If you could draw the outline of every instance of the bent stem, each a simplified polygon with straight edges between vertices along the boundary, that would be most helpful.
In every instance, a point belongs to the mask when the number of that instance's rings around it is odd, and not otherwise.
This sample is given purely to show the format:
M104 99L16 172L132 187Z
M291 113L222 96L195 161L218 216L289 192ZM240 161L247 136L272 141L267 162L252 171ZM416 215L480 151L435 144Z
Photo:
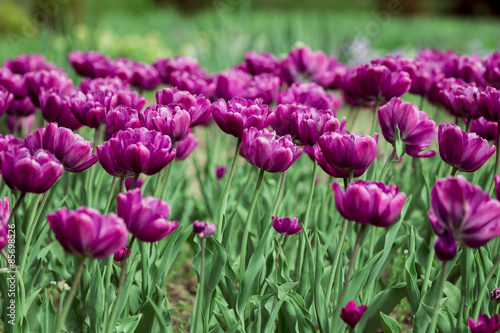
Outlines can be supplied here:
M82 276L84 267L84 263L87 257L83 256L79 264L70 292L62 310L59 314L56 324L55 332L61 332L62 326L65 320L70 308L78 286Z
M249 211L247 217L243 234L240 258L240 280L241 280L245 271L246 261L246 250L248 239L249 234L249 230L253 214L261 187L262 182L264 174L264 170L261 168L258 178L256 186Z
M134 189L140 175L141 174L136 174L134 177L134 178L129 190L130 191Z
M135 240L135 236L133 236L130 243L127 253L125 255L125 259L121 263L121 269L117 294L113 307L113 308L108 325L107 332L112 333L118 315L118 311L120 304L122 296L123 286L125 279L126 274L127 260L130 254L133 244Z
M479 299L476 303L473 314L472 318L477 319L479 315L482 302L481 299L482 295L484 295L488 287L488 284L495 272L498 268L500 264L500 256L499 256L494 265L488 273L485 279L484 283L482 283L481 288L478 295L479 295Z
M337 324L340 318L340 314L343 304L353 272L354 268L358 255L359 250L362 240L364 234L367 226L366 224L362 224L357 236L353 250L346 277L343 288L338 300L335 312L333 317L332 328L331 326L333 332L338 326Z
M277 250L276 261L275 281L276 284L278 284L278 266L279 256L280 250L284 236L284 234L282 234L280 238Z
M271 216L275 216L277 211L277 209L283 190L285 182L286 175L286 171L284 171L281 176L278 191L276 195L275 201L271 212Z
M238 137L238 139L233 159L232 164L226 185L223 194L223 196L216 225L217 229L217 237L220 241L222 233L222 227L223 217L225 212L229 194L229 190L231 185L232 180L234 176L236 163L238 155L241 145L242 139Z
M193 320L193 327L192 332L204 332L203 325L202 315L203 303L203 298L205 291L205 253L206 239L202 237L201 242L201 260L200 273L199 290L197 291L196 302Z
M439 315L439 304L443 290L447 275L446 273L447 267L448 262L444 262L443 265L440 278L437 292L438 296L434 302L433 306L432 307L433 311L432 320L427 332L432 333L436 332L436 328L437 322Z

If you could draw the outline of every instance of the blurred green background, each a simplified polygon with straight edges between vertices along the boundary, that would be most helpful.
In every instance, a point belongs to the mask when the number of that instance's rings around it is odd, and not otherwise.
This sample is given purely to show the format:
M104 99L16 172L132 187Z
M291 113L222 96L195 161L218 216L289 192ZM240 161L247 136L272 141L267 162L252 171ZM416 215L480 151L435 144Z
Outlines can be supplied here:
M336 56L343 61L359 62L388 53L397 52L412 56L419 48L430 47L443 49L450 48L460 52L475 52L481 55L499 48L500 18L500 2L496 0L454 1L411 0L345 1L320 0L308 1L286 0L33 0L0 0L0 63L21 53L42 53L59 65L68 68L65 58L67 52L76 49L95 49L113 57L126 56L136 60L152 62L157 58L183 54L197 57L201 64L213 72L227 68L243 59L244 52L252 49L282 55L295 45L302 43Z

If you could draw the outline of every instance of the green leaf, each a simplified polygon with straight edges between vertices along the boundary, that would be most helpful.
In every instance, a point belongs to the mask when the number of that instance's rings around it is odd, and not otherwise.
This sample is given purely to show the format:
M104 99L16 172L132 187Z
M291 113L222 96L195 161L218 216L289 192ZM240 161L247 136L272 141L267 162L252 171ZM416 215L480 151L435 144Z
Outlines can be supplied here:
M401 138L401 132L398 126L396 125L397 138L394 144L394 148L399 159L402 157L405 152L405 145Z
M415 232L413 226L410 226L410 242L409 255L405 263L406 275L407 286L408 292L408 298L410 302L412 308L412 312L415 313L417 312L420 301L420 292L418 288L417 281L417 274L415 264L416 253L415 252Z
M398 333L402 330L398 322L393 318L387 315L382 312L380 312L381 322L383 330L384 333Z
M143 314L139 314L137 315L128 317L121 321L119 325L116 329L117 329L117 333L134 333L141 319L142 315Z

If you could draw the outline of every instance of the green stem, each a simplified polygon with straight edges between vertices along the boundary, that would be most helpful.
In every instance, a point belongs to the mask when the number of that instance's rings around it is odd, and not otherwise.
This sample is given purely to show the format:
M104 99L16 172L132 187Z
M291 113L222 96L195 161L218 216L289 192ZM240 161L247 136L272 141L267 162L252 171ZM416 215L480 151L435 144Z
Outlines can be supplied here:
M495 187L494 176L498 174L500 163L500 150L498 147L496 150L496 156L495 167L494 171L493 178L490 188L489 193L492 194ZM499 142L500 144L500 122L497 131L497 146Z
M220 241L222 235L223 227L222 225L227 203L232 180L234 176L236 164L237 159L241 145L241 138L238 139L233 159L231 168L223 194L221 205L219 212L218 219L216 224L217 230L217 237Z
M499 256L494 265L488 273L483 284L482 283L481 288L478 295L478 302L477 300L474 310L473 317L476 321L479 315L482 303L482 298L485 294L487 290L489 282L500 265L500 256Z
M149 244L145 242L140 242L141 248L141 261L142 267L141 271L142 275L142 293L144 297L143 299L147 299L147 285L148 277L149 255Z
M35 218L39 210L43 209L43 205L46 200L47 191L44 196L44 201L41 206L39 203L41 198L41 194L37 195L33 206L27 233L26 240L22 256L20 271L24 272L25 265L31 242L34 232L36 228L36 224L37 220Z
M378 99L377 99L375 104L374 105L373 112L374 116L371 127L370 132L367 134L372 135L373 135L374 132L377 124L378 122L378 115L377 117L378 109L380 104L380 100Z
M284 234L282 234L280 238L277 250L276 261L275 281L276 284L278 284L278 266L279 256L280 250L284 236Z
M167 189L167 187L169 183L171 172L172 174L171 169L172 163L171 163L167 165L166 170L164 176L164 182L162 182L162 184L161 188L163 188L164 190L162 194L162 197L164 197L165 189Z
M326 295L327 303L327 307L331 306L330 305L331 296L333 287L334 279L336 275L340 258L340 256L343 250L343 245L345 241L346 233L348 224L348 220L344 219L339 240L337 246L334 257L334 261L333 261L331 273L328 285L328 287Z
M424 99L425 101L424 95L421 95L419 103L419 110L422 111L424 106Z
M194 313L192 332L204 332L203 325L202 315L203 303L203 298L205 291L205 251L206 239L202 237L201 242L201 257L200 276L199 289L197 293L196 300L196 307Z
M468 267L471 261L472 249L467 247L463 247L460 264L461 268L461 308L460 312L462 316L459 320L460 323L464 321L461 320L467 320L469 313L470 304L469 303L469 296L467 293L467 287L469 283L470 276L470 272L468 272Z
M127 260L130 254L133 244L135 240L135 236L132 236L128 250L125 255L125 259L121 263L121 269L117 294L113 307L107 330L108 333L113 333L113 331L118 314L118 311L120 304L122 296L123 286L125 279L127 263Z
M249 233L249 230L253 214L261 187L262 182L265 170L261 169L258 178L256 186L249 211L247 217L243 234L240 259L240 280L242 279L245 271L246 261L246 251Z
M435 240L435 238L434 234L431 235L430 244L430 249L429 254L427 258L427 263L424 280L422 286L421 293L422 297L427 291L428 286L430 279L430 275L432 267L435 250L433 244Z
M129 191L134 189L140 175L141 174L136 174L134 177L131 185Z
M357 236L351 257L346 277L343 288L339 297L334 315L331 329L334 331L338 328L338 323L340 316L341 309L344 305L344 299L347 292L348 288L354 269L355 264L357 259L359 250L367 225L368 224L362 224Z
M110 206L112 199L114 196L114 190L116 183L117 178L115 177L114 176L111 184L109 193L108 197L104 211L105 216L109 211Z
M159 189L160 189L163 176L163 173L167 171L161 170L157 175L155 186L153 193L153 195L156 199L157 198L159 193Z
M468 118L466 124L465 132L468 133L469 133L471 125L471 118Z
M277 194L276 195L275 201L271 212L271 216L275 216L276 214L278 205L282 194L285 182L286 175L286 171L283 171L281 175L280 182Z
M125 178L126 180L125 176L121 176L120 178L119 189L119 193L121 193L125 192Z
M396 154L396 150L393 146L393 149L391 153L387 159L384 165L379 179L380 179L380 181L384 182L387 175L387 173L389 170L389 166L392 165L392 161L393 161ZM399 158L401 158L400 156Z
M453 167L450 175L454 177L455 177L456 173L457 175L458 169L455 167Z
M19 269L16 266L16 274L19 279L20 292L21 296L21 304L20 313L24 313L24 308L26 296L24 280L23 281L22 275ZM7 263L7 267L11 266L10 265L8 256L5 250L6 249L1 249L0 252L1 254L5 259ZM22 326L23 318L21 318L20 323L22 328ZM6 302L10 302L8 299Z
M60 313L57 320L55 332L61 332L62 326L65 320L70 308L78 286L82 276L84 268L84 263L86 258L87 257L83 256L80 262L72 285L71 290L66 300L64 307Z
M355 107L351 106L350 109L349 114L354 113L352 117L352 119L350 119L351 129L351 131L353 131L355 124L361 109L360 107Z
M7 224L10 224L13 220L18 209L24 199L26 195L26 192L22 192L16 202L12 210L8 221Z
M447 275L446 273L447 267L448 262L444 262L443 265L439 282L437 294L438 296L435 301L432 307L434 311L433 310L432 320L427 332L431 333L435 333L436 331L436 327L439 315L440 301Z
M101 129L101 126L100 126L96 128L94 133L93 142L92 154L95 154L96 152L96 148L99 142Z

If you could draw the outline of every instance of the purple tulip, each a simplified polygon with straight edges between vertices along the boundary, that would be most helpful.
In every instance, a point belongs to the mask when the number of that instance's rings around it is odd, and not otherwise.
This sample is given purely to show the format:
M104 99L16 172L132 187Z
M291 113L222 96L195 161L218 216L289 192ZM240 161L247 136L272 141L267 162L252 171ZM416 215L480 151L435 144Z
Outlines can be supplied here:
M176 151L176 160L183 160L187 158L192 152L196 147L198 145L198 141L194 135L190 133L184 138L184 139L177 142Z
M155 107L147 107L145 111L139 114L139 118L142 126L147 128L150 130L154 130L170 137L173 142L181 140L188 134L190 123L190 116L182 104L171 104L167 105L158 105Z
M478 108L479 112L486 120L498 123L500 122L500 90L491 87L487 87L484 92L480 92L479 94L476 94L476 99L478 104Z
M4 197L3 202L0 199L0 250L4 248L8 245L9 239L10 239L8 222L10 217L10 202L8 196Z
M342 102L338 96L332 93L328 93L319 85L315 83L294 83L283 92L278 95L277 104L290 104L295 103L320 109L328 109L334 111L338 110L342 106Z
M342 320L352 328L354 328L359 321L363 315L367 308L367 306L365 305L361 305L357 306L355 302L351 300L352 301L349 301L345 307L341 309L341 311L340 316Z
M495 175L494 178L495 187L496 191L495 192L497 200L500 200L500 175Z
M500 320L498 314L494 314L491 318L486 314L480 314L477 322L472 318L468 318L468 323L471 333L494 333L500 331Z
M160 199L155 198L151 196L142 198L142 194L140 189L135 189L125 193L119 194L117 198L117 213L124 221L129 231L138 239L144 242L155 242L160 240L172 233L178 226L178 221L167 221L170 212L170 208L168 204Z
M243 71L235 69L231 69L219 73L216 75L216 79L215 96L226 100L230 100L234 97L243 96L245 93L246 88L251 82L253 78L251 75Z
M103 145L97 146L97 154L99 162L106 171L113 176L118 177L124 176L129 177L142 173L149 175L155 174L162 170L165 166L173 160L176 154L175 149L172 148L172 143L170 137L161 134L155 131L150 131L145 128L139 128L135 129L128 129L124 131L120 131L111 139L103 143Z
M355 170L365 169L371 164L375 157L378 139L378 135L376 132L373 137L368 135L350 134L345 131L339 130L335 132L328 132L323 134L318 140L318 144L327 162L336 169Z
M468 83L474 82L479 86L485 86L485 82L483 76L486 70L480 58L475 54L469 55L457 55L447 58L444 63L443 71L446 77L452 77L459 78L463 80Z
M464 81L460 79L454 78L442 78L433 82L432 88L428 91L427 95L427 99L434 105L441 106L441 102L440 93L443 90L450 89L456 85L466 86L470 85Z
M61 70L52 63L48 62L43 55L39 54L21 54L15 58L5 61L4 66L8 68L15 74L19 74L23 75L32 72L36 72L42 70Z
M190 74L194 74L198 76L205 77L205 71L201 68L199 66L198 60L194 58L186 56L177 56L177 57L162 59L157 60L153 66L156 68L163 83L167 84L171 84L171 77L172 73L177 72L186 72Z
M304 147L304 151L308 154L311 159L316 159L320 167L329 175L335 178L349 178L349 170L343 169L337 169L328 163L318 145L314 145L313 147ZM353 171L353 178L359 177L366 171L368 167L356 170Z
M74 88L73 82L67 75L55 70L50 71L42 70L41 71L30 73L26 75L26 84L28 95L35 106L40 107L40 101L39 96L42 89L47 90L51 88L57 88L63 94L69 94Z
M460 171L467 172L473 172L479 169L495 152L495 146L489 147L488 141L480 137L475 133L467 133L461 130L458 125L444 123L439 126L438 139L440 156L445 162Z
M475 99L475 95L477 95L479 91L476 86L470 85L465 86L459 85L453 85L452 87L442 90L439 93L440 101L443 107L453 115L457 117L466 118L476 118L480 117L476 100Z
M195 221L193 224L193 232L201 238L211 237L215 232L216 230L216 226L215 224L203 221Z
M122 261L130 256L129 246L124 246L123 247L113 254L113 260L117 262L118 262Z
M69 97L59 93L58 89L54 88L50 88L50 89L46 91L42 90L40 94L40 101L42 113L43 118L48 122L55 122L60 126L68 128L72 130L77 130L83 126L76 118L72 112L68 104L69 102Z
M240 155L244 157L248 162L268 172L273 173L282 172L288 169L301 155L303 149L299 149L294 145L290 136L286 136L278 137L274 131L264 129L260 131L252 127L243 131L242 138L242 142L240 150Z
M7 122L6 120L8 130L13 134L17 134L23 136L31 132L34 126L35 122L35 115L33 114L28 116L22 117L13 116L9 115L7 117Z
M86 94L91 92L95 90L108 91L126 90L130 88L128 84L120 79L115 77L106 77L104 78L97 78L93 79L91 78L87 78L82 81L80 85L80 90Z
M328 69L329 61L330 61L323 51L313 51L307 46L291 50L286 58L281 61L281 73L283 80L290 85L294 82L299 81L316 81L316 78Z
M43 193L47 191L63 173L64 169L63 165L50 153L42 149L38 150L32 155L27 148L21 147L14 147L14 149L9 150L0 155L2 175L5 182L11 189L23 192L36 193Z
M8 91L1 87L0 88L0 116L4 114L7 110L9 106L13 99L14 99L12 94Z
M299 109L295 112L291 114L293 130L292 134L292 138L296 139L299 143L311 147L316 144L319 138L323 133L332 132L339 130L343 130L346 122L345 116L340 122L335 116L335 113L330 110L318 110L314 108L306 108L304 109Z
M382 182L376 181L367 181L360 180L349 184L345 192L339 184L335 181L332 186L335 196L335 201L337 209L342 217L355 222L363 224L370 224L379 227L386 227L392 225L399 216L406 200L406 195L398 190L400 188L393 184L389 186Z
M69 129L61 127L54 123L49 123L45 128L39 129L25 138L24 145L33 153L40 149L44 149L54 155L63 165L65 170L71 172L79 172L88 168L97 162L97 156L92 154L92 142L84 140L79 134L75 134Z
M107 140L111 139L117 132L121 130L125 130L129 128L138 128L142 127L139 117L139 112L136 110L129 107L118 106L107 113L105 122L106 124L106 129L104 135L104 139Z
M0 68L0 87L3 87L13 95L15 99L20 100L25 99L28 95L28 91L27 89L24 75L17 74L13 74L8 68Z
M274 118L274 114L270 112L268 107L266 104L262 104L260 100L251 101L244 98L236 97L227 102L222 98L211 104L211 110L214 120L223 132L234 136L240 138L244 130L253 127L259 130L266 128Z
M95 51L81 51L77 50L68 54L68 59L72 66L75 70L77 74L81 76L93 78L100 77L105 77L110 75L113 68L112 64L112 60Z
M275 107L272 112L274 114L274 118L271 124L272 127L276 132L279 136L289 135L293 138L297 138L296 128L293 121L292 116L297 113L302 112L307 112L309 109L309 107L303 105L293 104L280 104Z
M66 251L72 254L87 256L98 259L103 259L108 257L122 248L127 243L129 234L126 226L123 220L114 213L103 215L95 209L86 207L81 207L73 211L69 211L65 206L57 211L47 215L47 219L56 238L61 244Z
M23 141L12 135L5 135L0 134L0 154L3 152L9 151L10 150L15 148L13 147L20 147L23 145Z
M281 85L279 77L275 76L271 74L264 73L254 76L247 84L244 91L242 92L241 97L252 100L261 99L263 104L270 104L275 101L278 95Z
M115 105L120 105L128 107L135 109L139 111L143 108L146 103L146 99L141 95L140 96L137 92L130 89L123 89L113 92L116 94L117 100ZM111 108L115 106L113 105ZM108 106L108 110L110 109Z
M8 103L6 114L17 117L26 117L32 115L37 111L37 107L34 105L29 97L24 98L26 99L18 100L14 99L10 101L9 105Z
M436 255L440 260L445 261L453 259L456 254L456 240L463 245L472 248L478 248L484 245L490 240L500 235L500 202L494 199L490 199L489 194L483 191L479 186L475 186L467 181L463 176L459 175L438 180L431 191L431 209L428 213L432 229L439 237L435 245Z
M286 236L296 234L302 230L301 223L298 223L298 218L296 217L295 216L292 220L288 217L280 218L277 216L272 216L271 218L272 226L276 232L277 232Z
M68 104L76 119L81 123L86 126L93 128L97 128L105 122L106 118L107 108L96 99L91 93L85 94L79 91L77 94L70 97ZM107 98L116 100L116 96L111 95ZM116 105L116 102L110 102L109 105Z
M130 190L134 179L134 177L130 178L126 178L125 181L125 188L128 190L126 191ZM143 183L143 180L139 177L136 182L134 186L134 189L138 189L142 187Z
M158 72L154 66L144 63L138 62L134 62L132 69L132 73L131 77L129 81L131 85L141 90L153 90L161 83L160 78Z
M437 82L444 78L444 74L442 72L441 67L434 63L427 62L418 60L404 64L401 69L406 72L409 73L411 81L410 93L422 96L427 96Z
M491 55L487 55L484 62L485 70L484 76L485 80L489 83L489 85L494 87L498 89L500 88L500 53L495 52Z
M216 178L219 179L223 178L224 176L227 172L227 167L225 166L216 166L215 169Z
M202 94L208 97L212 94L207 92L215 89L215 85L210 83L206 78L196 75L190 74L189 72L179 71L175 71L170 74L170 84L180 90L188 91L192 94Z
M471 120L470 131L476 133L481 137L489 141L495 141L495 145L496 143L497 137L498 123L488 121L483 117L479 117L479 118Z
M314 81L326 89L341 89L343 80L347 72L347 67L343 64L337 61L337 59L333 56L328 56L328 65L326 70L317 73L314 79Z
M175 88L165 88L156 92L156 100L158 105L179 104L183 105L184 109L188 111L191 118L190 128L191 128L205 122L211 113L210 108L210 101L202 95L193 95L186 91L182 91Z
M428 115L424 112L419 110L416 106L410 103L403 103L400 98L395 97L379 109L378 114L378 118L380 123L383 136L388 142L394 145L398 136L397 131L399 128L401 140L403 141L405 148L404 152L413 157L431 157L435 155L436 151L430 151L422 153L436 138L438 129L434 121L429 119Z
M245 63L249 73L255 76L260 74L267 73L276 75L280 76L280 61L273 55L269 53L264 52L258 53L254 51L250 51L245 54Z
M493 300L499 302L500 302L500 288L495 288L495 289L491 291L490 296L491 300Z

